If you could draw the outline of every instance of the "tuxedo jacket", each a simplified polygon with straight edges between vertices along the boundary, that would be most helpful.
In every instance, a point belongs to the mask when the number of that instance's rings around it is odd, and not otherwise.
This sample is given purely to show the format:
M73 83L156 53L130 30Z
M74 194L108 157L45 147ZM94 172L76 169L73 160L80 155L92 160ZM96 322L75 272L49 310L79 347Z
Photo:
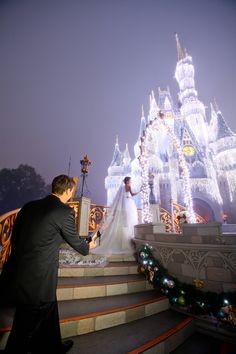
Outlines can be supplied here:
M0 297L2 297L2 301L16 305L25 304L34 305L38 306L42 303L56 301L56 292L59 262L59 247L63 240L67 242L70 246L83 255L87 255L89 251L89 247L86 241L80 238L76 232L74 214L74 210L67 205L63 203L56 196L50 195L43 199L27 203L19 212L15 221L12 234L12 247L11 254L8 260L5 264L0 279Z

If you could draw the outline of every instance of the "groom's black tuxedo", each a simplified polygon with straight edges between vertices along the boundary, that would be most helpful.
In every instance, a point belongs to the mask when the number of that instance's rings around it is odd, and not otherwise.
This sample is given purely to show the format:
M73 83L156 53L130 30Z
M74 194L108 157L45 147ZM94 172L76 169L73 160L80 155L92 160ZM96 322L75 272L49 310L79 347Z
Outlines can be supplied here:
M8 296L17 304L32 304L36 305L45 302L55 301L56 297L57 275L58 269L59 247L63 239L71 245L75 250L84 255L88 254L88 246L86 242L78 237L75 229L74 212L72 208L61 202L55 195L51 195L43 199L31 202L27 204L22 208L17 217L13 228L12 241L12 252L7 263L5 265L1 276L2 280L3 292L8 291Z
M81 254L87 255L89 251L89 247L85 241L79 238L75 228L74 211L67 205L63 203L55 195L50 195L43 199L31 202L25 205L18 214L13 228L12 239L12 251L8 261L4 266L0 279L0 296L2 301L6 300L14 304L19 312L26 313L25 309L42 309L45 317L45 307L54 303L57 311L56 293L58 268L59 264L59 247L63 239ZM13 330L15 326L19 332L19 314L17 323L14 319ZM50 333L56 338L58 334ZM58 322L58 317L55 321ZM50 308L49 312L52 312Z

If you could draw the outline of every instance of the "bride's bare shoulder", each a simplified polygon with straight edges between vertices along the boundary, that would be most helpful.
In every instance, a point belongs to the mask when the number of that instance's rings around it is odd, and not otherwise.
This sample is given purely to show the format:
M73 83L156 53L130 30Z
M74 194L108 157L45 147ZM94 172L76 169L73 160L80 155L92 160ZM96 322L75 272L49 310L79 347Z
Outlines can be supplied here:
M125 190L126 192L130 192L131 191L131 187L129 185L125 185Z

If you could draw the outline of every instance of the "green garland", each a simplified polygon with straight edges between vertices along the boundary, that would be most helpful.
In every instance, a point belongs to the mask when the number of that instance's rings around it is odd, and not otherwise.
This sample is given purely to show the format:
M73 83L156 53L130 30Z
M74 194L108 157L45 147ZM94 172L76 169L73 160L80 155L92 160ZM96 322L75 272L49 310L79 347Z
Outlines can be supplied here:
M171 304L180 306L192 314L213 316L219 320L228 322L235 326L236 326L236 292L224 293L217 294L217 293L203 291L197 288L198 285L200 288L203 282L199 280L196 280L196 286L189 284L180 282L176 277L171 276L168 272L153 256L152 251L152 247L146 244L141 247L137 253L138 267L138 272L145 275L148 281L157 289L167 296Z

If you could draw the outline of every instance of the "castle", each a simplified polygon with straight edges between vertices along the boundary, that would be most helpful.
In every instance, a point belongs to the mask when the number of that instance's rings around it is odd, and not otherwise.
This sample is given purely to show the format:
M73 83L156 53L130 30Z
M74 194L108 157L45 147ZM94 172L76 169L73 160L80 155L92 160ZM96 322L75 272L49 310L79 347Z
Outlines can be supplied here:
M123 178L127 175L132 177L132 185L137 189L141 188L140 147L142 138L145 134L148 125L150 128L152 123L160 111L163 113L163 119L164 123L176 138L181 149L181 155L185 160L188 170L193 210L207 221L220 221L224 220L230 223L236 223L236 134L230 129L216 103L210 105L210 116L207 120L204 104L199 100L194 80L194 68L192 58L182 47L176 33L176 39L178 59L175 74L179 89L177 104L173 101L169 88L163 91L159 88L157 101L153 92L150 96L150 104L149 113L146 118L143 109L141 119L139 134L134 150L135 159L131 160L128 147L121 153L117 137L115 145L112 161L108 169L108 174L105 180L105 187L107 191L107 206L111 205L118 188ZM171 212L171 204L174 202L184 206L184 195L180 159L180 155L174 146L172 141L161 125L152 131L153 138L148 148L148 169L150 177L150 203L157 203L162 208ZM141 198L139 194L136 198L137 207L141 207Z

